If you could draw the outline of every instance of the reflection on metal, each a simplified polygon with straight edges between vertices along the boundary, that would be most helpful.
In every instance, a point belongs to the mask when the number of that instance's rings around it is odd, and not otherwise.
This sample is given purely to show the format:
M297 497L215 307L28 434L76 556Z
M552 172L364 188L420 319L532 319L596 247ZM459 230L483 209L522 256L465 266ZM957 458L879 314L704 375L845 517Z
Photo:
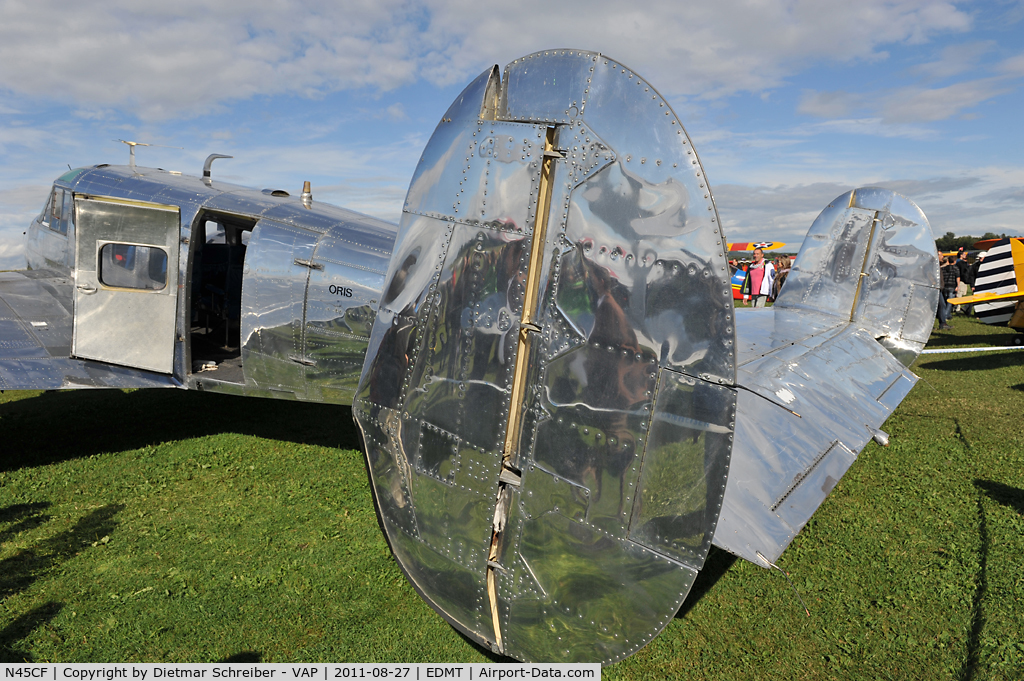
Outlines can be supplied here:
M74 286L70 277L55 276L50 272L27 271L23 272L0 272L0 390L13 390L74 388L180 387L180 383L172 377L100 362L70 358L72 331Z
M508 466L518 446L522 427L522 411L532 334L540 332L541 328L534 322L550 205L552 189L552 166L554 158L563 158L553 147L555 128L549 126L545 135L539 182L536 224L531 239L530 256L516 351L514 376L511 388L508 420L505 426L505 437L502 452L502 474L499 478L499 491L493 526L492 540L488 558L487 589L496 644L499 650L503 649L496 582L498 570L504 570L497 560L511 496L510 483L516 488L521 487L521 479Z
M203 168L203 178L208 180L211 176L212 162L218 159L230 159L234 156L214 153L216 154L210 154L205 160Z
M675 114L647 82L621 64L595 53L563 49L529 56L509 64L502 80L495 69L481 74L443 115L412 180L353 411L364 433L376 504L391 545L410 581L445 618L479 642L518 659L615 661L645 645L676 613L707 553L724 491L735 416L735 335L724 243L703 171Z
M1010 347L1012 346L990 346L988 347L949 348L936 348L923 350L920 354L950 354L980 352L990 352L1007 351L1024 350L1024 346Z
M701 164L676 115L654 88L624 65L592 51L557 50L537 53L479 75L442 116L411 181L400 227L313 201L306 186L303 199L145 168L99 166L67 173L55 182L50 204L29 229L30 273L0 273L0 388L179 387L288 399L350 404L364 436L375 504L390 546L410 582L442 616L477 642L520 660L611 662L630 655L651 640L676 614L713 544L769 568L871 439L886 440L880 426L917 381L907 369L928 339L938 295L938 269L930 227L917 205L887 189L863 188L840 196L815 220L775 308L734 312L720 221ZM161 298L152 320L128 309ZM122 271L105 280L97 260Z
M938 298L938 264L931 230L924 215L913 202L888 190L864 187L837 198L820 215L810 229L780 297L772 309L741 311L737 314L739 400L730 476L714 540L716 545L757 564L759 555L773 563L781 554L871 439L879 437L881 425L918 379L907 370L928 339Z
M66 233L50 229L51 206L31 223L26 251L31 269L0 285L0 344L15 341L32 347L33 369L0 355L0 383L9 388L127 387L178 386L238 394L351 404L394 241L395 227L378 219L320 203L307 208L297 199L155 169L105 165L68 171L55 182L54 193L63 196L61 218L67 222ZM237 356L235 374L228 377L206 358L191 357L190 328L197 318L199 299L208 292L194 277L202 267L203 224L209 219L224 219L248 226L267 225L265 242L250 232L236 250L252 252L228 264L236 278L228 277L235 304L220 311L236 325L244 319L251 323L243 337L253 343L234 350L252 361L248 366ZM80 260L85 272L74 287L76 224L70 219L73 195L83 211L88 240L100 210L137 211L148 216L154 205L165 206L174 219L142 239L137 230L146 229L147 219L121 220L118 238L89 242L114 259L120 254L130 266L106 288L91 280L86 259ZM74 298L96 298L111 291L126 300L149 295L145 314L151 314L156 293L176 299L177 304L162 308L160 325L150 325L136 312L99 324L97 315L74 314ZM45 332L29 327L33 308L17 294L28 285L47 308L63 311L48 316ZM87 356L90 339L109 349L102 362L71 358L72 327L83 326L78 356ZM159 357L159 370L167 376L124 369L123 365L136 365L133 348ZM166 271L161 258L151 258L145 272L129 250L150 244L167 254ZM146 286L144 274L159 274L172 286ZM279 239L282 232L306 236L283 246ZM276 256L283 260L265 271L263 265ZM281 298L281 286L289 288L288 298ZM271 326L256 326L256 317ZM192 291L195 295L178 295L179 290Z

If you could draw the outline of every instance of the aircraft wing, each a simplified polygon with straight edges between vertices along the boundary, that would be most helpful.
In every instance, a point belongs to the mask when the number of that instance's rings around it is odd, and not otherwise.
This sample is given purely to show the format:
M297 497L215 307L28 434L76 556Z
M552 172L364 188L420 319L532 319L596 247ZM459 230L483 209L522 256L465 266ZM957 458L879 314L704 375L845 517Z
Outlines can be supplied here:
M768 310L738 311L737 324L739 355L737 371L737 420L729 479L713 544L762 566L775 562L856 459L857 453L864 447L918 380L867 331L850 324L837 324L825 315ZM773 347L766 352L760 346L769 328Z
M86 388L179 387L179 383L172 377L70 357L73 328L72 280L68 277L52 271L22 271L18 272L0 272L0 390Z
M1024 244L1018 239L1002 239L986 243L990 251L978 272L974 295L949 299L950 304L982 304L998 302L1006 302L1024 299ZM1013 312L1011 306L1002 306L999 311L986 308L979 309L980 316L988 323L993 323L996 317L1005 322L1007 311ZM996 314L983 314L987 312Z
M775 250L780 249L787 244L783 242L779 242L766 241L762 242L743 242L727 243L727 251L751 251L758 247L764 250Z
M779 299L771 310L737 310L737 408L735 437L727 486L713 544L766 568L779 557L918 379L907 369L929 338L938 294L938 269L930 228L921 210L910 201L886 189L858 189L836 199L812 225Z
M1011 292L1002 294L990 293L985 293L948 299L948 302L955 305L988 303L1000 301L1011 301L1024 299L1024 292Z

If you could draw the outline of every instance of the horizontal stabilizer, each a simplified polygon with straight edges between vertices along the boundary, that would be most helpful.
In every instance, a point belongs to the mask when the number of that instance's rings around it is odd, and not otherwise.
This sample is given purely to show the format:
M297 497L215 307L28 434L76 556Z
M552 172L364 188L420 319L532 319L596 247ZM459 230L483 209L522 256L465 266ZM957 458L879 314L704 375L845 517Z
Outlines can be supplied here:
M766 325L774 325L775 349L765 355L744 353L739 356L736 434L725 498L713 544L764 567L757 553L774 562L836 485L860 452L918 379L866 331L849 324L830 324L827 317L789 310L754 310L737 314L738 345L750 347L749 334ZM816 317L814 333L808 333L808 317Z

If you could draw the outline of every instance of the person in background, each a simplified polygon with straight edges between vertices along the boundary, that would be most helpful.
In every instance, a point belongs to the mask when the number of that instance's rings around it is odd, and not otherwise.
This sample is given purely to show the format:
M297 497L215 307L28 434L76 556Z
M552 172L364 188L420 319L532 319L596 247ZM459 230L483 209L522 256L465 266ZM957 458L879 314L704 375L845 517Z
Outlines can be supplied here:
M973 284L973 279L969 282L971 266L967 261L964 254L964 249L962 246L958 251L955 263L958 269L960 280L957 292L957 297L963 297L968 295L968 286ZM956 305L954 311L963 311L966 315L966 306Z
M944 258L940 256L940 262L944 263L940 270L940 280L941 288L938 304L937 315L940 330L948 330L953 327L948 323L952 315L952 305L948 304L948 299L955 296L959 283L959 271L955 263L955 256Z
M741 286L742 304L745 306L749 305L750 297L749 292L748 279L749 263L744 261L739 264L739 268L744 272L744 282Z
M765 260L762 248L756 248L753 252L753 260L748 269L747 277L744 283L743 292L750 295L753 307L765 307L771 293L776 274L775 269L771 262Z
M782 255L775 261L776 274L771 295L772 301L777 300L791 268L791 261L788 256Z

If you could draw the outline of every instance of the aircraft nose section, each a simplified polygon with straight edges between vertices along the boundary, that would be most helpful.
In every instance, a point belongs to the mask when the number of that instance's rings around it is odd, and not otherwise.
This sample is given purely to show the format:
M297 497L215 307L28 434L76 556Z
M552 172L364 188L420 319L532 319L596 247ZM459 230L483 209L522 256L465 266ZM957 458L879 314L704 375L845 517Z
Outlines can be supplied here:
M699 160L672 108L646 81L623 65L595 52L560 50L538 53L482 74L458 97L440 121L413 176L353 410L364 437L378 515L400 566L421 595L454 626L503 654L532 661L616 661L645 645L673 618L705 560L724 493L735 420L735 339L731 288L719 220Z

